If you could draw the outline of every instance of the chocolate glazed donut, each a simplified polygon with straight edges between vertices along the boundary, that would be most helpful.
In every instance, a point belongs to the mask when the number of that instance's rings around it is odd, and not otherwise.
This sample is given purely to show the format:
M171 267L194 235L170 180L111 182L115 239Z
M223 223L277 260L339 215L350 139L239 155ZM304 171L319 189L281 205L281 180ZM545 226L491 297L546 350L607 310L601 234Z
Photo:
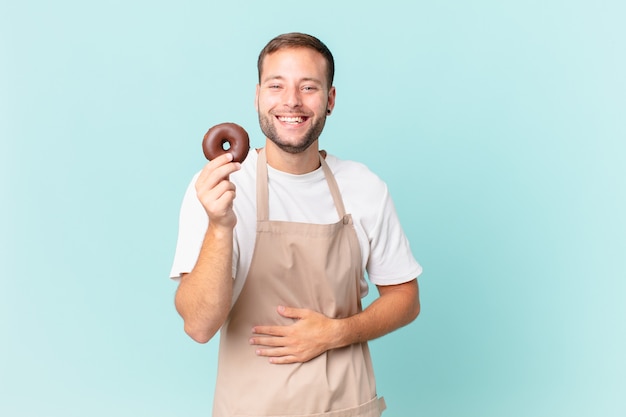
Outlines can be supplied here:
M240 126L234 123L221 123L210 128L205 135L202 144L204 154L207 159L211 160L225 153L231 153L233 156L233 161L240 163L244 161L249 151L250 146L249 141L249 137L246 131ZM229 145L228 149L224 149L225 144Z

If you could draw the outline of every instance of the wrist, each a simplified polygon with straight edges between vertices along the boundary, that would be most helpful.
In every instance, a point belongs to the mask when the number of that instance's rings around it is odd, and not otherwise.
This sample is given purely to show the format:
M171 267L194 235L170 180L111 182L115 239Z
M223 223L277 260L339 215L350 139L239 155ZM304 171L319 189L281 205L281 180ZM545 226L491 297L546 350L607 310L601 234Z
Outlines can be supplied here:
M333 349L341 348L351 344L349 337L349 318L343 318L339 319L331 319L331 331L328 333L332 335L332 340L330 340L330 348Z
M207 229L206 235L212 238L217 240L226 239L232 239L234 231L234 226L227 225L223 225L216 222L209 222Z

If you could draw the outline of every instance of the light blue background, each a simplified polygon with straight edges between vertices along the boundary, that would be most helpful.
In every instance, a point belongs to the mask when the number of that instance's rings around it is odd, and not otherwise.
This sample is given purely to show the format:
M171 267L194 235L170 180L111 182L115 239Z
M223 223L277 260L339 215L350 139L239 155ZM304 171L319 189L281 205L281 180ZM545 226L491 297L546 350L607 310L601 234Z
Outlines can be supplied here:
M390 405L384 416L626 416L626 319L625 297L626 213L626 8L622 1L485 1L385 2L171 1L2 1L0 8L0 168L1 172L0 407L1 416L209 416L215 372L215 342L199 346L186 337L173 306L174 283L167 278L174 250L179 205L187 183L204 162L200 148L201 137L212 124L233 120L251 131L253 146L263 145L253 105L257 53L273 35L290 31L312 32L326 42L337 58L337 106L321 139L322 147L342 157L363 161L388 182L415 254L426 270L420 280L423 311L415 323L372 344L379 389Z

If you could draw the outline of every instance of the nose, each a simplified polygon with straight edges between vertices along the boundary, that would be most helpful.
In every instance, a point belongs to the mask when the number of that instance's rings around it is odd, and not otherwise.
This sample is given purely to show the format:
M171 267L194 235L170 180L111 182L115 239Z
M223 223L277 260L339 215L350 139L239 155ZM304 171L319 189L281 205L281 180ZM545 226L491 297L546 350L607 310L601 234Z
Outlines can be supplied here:
M302 105L300 90L296 87L290 88L285 89L285 93L284 100L285 105L291 108L296 108Z

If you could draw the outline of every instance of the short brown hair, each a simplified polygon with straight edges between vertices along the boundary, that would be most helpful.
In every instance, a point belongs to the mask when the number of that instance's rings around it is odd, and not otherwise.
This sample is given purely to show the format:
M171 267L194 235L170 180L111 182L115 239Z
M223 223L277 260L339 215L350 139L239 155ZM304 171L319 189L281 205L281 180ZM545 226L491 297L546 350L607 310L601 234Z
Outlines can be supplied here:
M327 71L328 89L333 85L334 73L334 59L332 54L326 45L317 38L307 34L294 32L280 35L268 42L259 55L257 64L258 70L259 84L261 81L261 76L263 61L267 55L282 49L291 48L310 48L320 53L325 58L327 65Z

